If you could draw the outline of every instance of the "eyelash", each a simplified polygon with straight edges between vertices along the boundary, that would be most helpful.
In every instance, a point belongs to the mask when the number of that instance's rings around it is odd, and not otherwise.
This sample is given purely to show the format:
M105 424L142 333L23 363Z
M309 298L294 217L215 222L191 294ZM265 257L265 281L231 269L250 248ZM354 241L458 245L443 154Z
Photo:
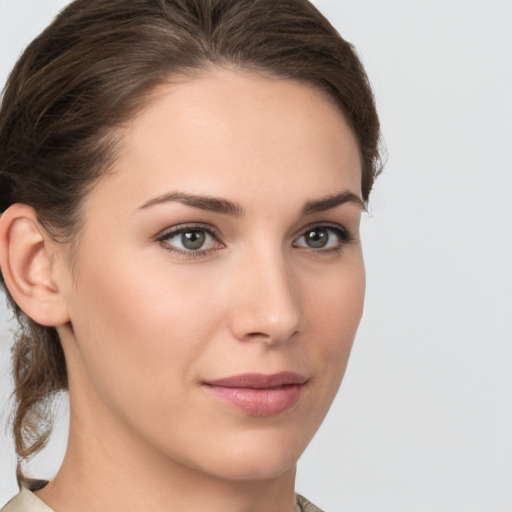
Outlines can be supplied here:
M322 253L339 253L347 246L354 242L357 238L351 232L344 227L338 224L326 223L318 223L316 224L310 225L303 229L301 235L294 240L294 247L296 241L305 236L309 232L316 230L323 230L334 233L339 238L339 242L335 247L324 249L321 248L317 249L310 247L299 247L315 254Z
M174 227L167 230L157 237L156 240L162 247L170 252L192 259L208 256L213 250L217 250L223 248L223 247L212 249L193 251L195 250L181 250L170 245L167 240L181 234L193 231L201 231L206 233L214 239L218 243L223 245L220 239L220 233L211 226L199 224L189 224L185 225Z
M171 228L165 231L155 239L165 250L184 257L192 259L206 257L213 251L221 249L225 247L221 240L219 231L215 229L211 226L199 224L189 224ZM355 236L342 226L337 224L323 223L310 225L304 228L299 236L295 238L293 245L294 247L303 249L316 254L321 253L338 253L342 251L345 246L349 245L355 241ZM172 238L181 234L190 232L193 231L201 231L212 237L218 243L222 244L222 247L203 250L182 250L172 246L167 241ZM298 240L313 230L324 230L335 234L338 238L339 242L335 247L324 249L299 246L295 245Z

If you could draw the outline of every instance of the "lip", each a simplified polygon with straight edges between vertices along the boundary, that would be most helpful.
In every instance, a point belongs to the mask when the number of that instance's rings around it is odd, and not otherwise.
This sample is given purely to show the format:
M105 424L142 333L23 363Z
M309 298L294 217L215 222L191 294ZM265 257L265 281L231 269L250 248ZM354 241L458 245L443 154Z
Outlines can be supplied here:
M249 415L263 417L274 416L290 409L297 404L307 383L307 378L297 373L287 371L269 375L257 373L247 373L202 383L204 388L220 400Z

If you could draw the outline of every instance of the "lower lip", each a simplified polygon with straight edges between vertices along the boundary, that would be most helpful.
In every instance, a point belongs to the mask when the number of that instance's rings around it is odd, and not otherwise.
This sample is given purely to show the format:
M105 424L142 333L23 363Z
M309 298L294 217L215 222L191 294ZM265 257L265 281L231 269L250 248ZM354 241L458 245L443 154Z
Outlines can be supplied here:
M306 384L295 384L274 388L263 389L245 388L227 387L212 385L205 385L205 389L221 400L249 415L263 417L274 416L290 409L298 403L305 385Z

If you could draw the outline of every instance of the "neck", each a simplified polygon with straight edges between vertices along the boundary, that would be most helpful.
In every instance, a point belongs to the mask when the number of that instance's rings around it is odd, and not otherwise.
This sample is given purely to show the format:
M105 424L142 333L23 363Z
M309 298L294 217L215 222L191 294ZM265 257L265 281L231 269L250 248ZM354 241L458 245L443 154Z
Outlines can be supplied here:
M52 508L69 512L138 511L166 512L171 509L185 512L295 512L294 487L295 467L274 478L254 480L230 480L203 472L199 469L186 466L162 453L123 429L115 420L105 421L105 416L91 408L86 415L81 407L81 414L72 408L68 447L64 461L57 475L47 486L35 494ZM103 418L101 424L96 423L99 416Z

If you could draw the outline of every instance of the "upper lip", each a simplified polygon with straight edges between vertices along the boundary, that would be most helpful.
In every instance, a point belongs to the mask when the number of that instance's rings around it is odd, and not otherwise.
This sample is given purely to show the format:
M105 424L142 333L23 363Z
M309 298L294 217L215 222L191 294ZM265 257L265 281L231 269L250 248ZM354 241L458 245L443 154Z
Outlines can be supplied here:
M204 382L208 385L231 388L241 388L264 389L276 388L281 386L292 385L300 385L306 383L308 379L302 375L294 372L284 371L273 374L249 373L232 376L215 380Z

